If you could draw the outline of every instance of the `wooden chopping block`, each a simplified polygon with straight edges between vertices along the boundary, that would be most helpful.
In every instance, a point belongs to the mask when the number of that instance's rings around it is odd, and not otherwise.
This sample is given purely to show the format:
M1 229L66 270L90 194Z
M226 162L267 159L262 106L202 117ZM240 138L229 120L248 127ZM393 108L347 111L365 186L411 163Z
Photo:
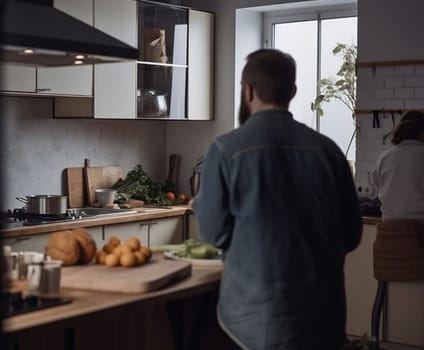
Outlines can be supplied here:
M86 202L85 195L84 167L71 167L65 169L66 183L67 188L68 204L69 208L79 208L84 207Z
M109 188L119 180L123 175L122 169L118 166L96 167L90 167L86 166L84 169L88 202L91 206L96 201L95 194L95 189L105 188Z
M166 260L159 257L153 257L147 264L136 267L108 267L104 265L92 264L80 266L71 266L63 267L61 273L61 287L124 293L141 293L154 291L159 289L174 281L188 277L191 273L192 267L191 263L184 261Z

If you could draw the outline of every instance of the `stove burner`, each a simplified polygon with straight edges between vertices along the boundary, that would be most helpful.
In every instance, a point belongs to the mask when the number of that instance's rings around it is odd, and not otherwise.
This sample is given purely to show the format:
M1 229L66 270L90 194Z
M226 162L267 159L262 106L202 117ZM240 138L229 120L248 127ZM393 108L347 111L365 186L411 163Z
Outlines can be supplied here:
M31 295L24 295L20 290L15 292L5 292L2 299L6 302L5 315L7 317L14 316L16 315L33 311L36 311L50 307L62 305L67 304L72 302L73 299L56 297L52 298L44 298L39 296Z
M56 222L67 221L71 221L75 220L82 219L82 216L75 215L75 212L69 211L65 214L50 214L52 215L44 214L38 214L30 213L26 212L24 208L21 209L15 209L7 211L5 224L9 224L21 222L23 226L27 226L38 225Z

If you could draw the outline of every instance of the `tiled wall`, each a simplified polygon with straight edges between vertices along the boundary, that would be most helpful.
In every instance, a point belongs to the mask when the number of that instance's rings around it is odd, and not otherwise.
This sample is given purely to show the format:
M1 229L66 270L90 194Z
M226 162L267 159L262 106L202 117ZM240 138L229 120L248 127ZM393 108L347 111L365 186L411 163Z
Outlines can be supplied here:
M386 65L370 67L358 67L357 72L358 81L357 88L357 99L356 108L358 112L356 116L358 129L356 140L356 173L355 177L357 188L361 188L361 195L368 196L373 196L372 186L368 184L368 174L373 168L380 153L391 147L390 138L384 140L384 136L391 131L394 123L398 122L401 112L411 109L424 110L424 64L407 64L403 65ZM379 126L374 123L374 115L373 111L378 111Z

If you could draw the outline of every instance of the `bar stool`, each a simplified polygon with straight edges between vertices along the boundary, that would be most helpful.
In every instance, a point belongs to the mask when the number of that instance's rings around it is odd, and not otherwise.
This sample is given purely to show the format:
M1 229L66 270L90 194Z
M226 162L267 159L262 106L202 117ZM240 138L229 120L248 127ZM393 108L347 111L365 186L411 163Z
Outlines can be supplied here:
M377 234L373 249L374 276L378 281L378 285L372 311L371 319L371 335L375 340L375 345L374 350L380 350L379 343L380 336L379 333L382 309L387 297L388 282L405 281L424 280L424 226L420 221L411 219L389 219L377 225Z

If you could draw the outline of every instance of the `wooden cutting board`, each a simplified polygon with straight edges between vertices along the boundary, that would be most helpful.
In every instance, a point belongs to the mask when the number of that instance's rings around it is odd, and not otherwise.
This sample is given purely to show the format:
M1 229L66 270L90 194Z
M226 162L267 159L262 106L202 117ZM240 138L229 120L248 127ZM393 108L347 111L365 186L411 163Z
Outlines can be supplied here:
M165 260L160 257L153 257L147 264L137 267L128 268L124 267L108 267L103 265L93 264L81 266L71 266L62 268L61 281L61 287L125 293L139 293L155 291L174 281L188 277L191 273L191 263L184 261Z
M110 188L118 180L123 177L123 173L122 169L118 166L109 166L105 167L84 167L84 175L86 183L87 198L90 205L96 200L95 195L95 190L102 188Z
M85 206L85 190L84 171L84 167L72 167L65 169L67 187L68 203L68 208L80 208Z

